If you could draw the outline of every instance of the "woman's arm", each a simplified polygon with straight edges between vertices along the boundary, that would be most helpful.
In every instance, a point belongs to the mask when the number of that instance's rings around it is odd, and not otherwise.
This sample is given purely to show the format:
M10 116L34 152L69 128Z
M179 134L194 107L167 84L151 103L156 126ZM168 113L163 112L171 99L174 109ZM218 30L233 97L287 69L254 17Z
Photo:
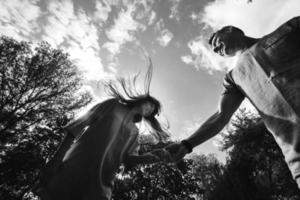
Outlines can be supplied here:
M147 164L154 163L162 161L171 161L171 156L169 152L164 149L157 149L143 154L141 155L129 155L127 158L127 162L128 162L133 165L142 164Z
M40 175L40 184L42 185L47 182L47 180L55 174L63 159L65 154L70 147L72 145L75 138L70 132L66 132L66 135L61 143L58 148L54 155L46 164L41 170Z

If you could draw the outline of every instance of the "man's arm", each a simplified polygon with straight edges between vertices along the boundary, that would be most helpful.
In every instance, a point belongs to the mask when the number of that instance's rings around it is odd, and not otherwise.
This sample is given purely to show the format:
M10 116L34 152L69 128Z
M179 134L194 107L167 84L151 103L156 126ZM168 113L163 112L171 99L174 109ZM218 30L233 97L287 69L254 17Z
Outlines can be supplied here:
M233 114L237 109L240 105L243 99L245 99L240 96L239 96L231 94L227 94L225 93L222 97L219 106L218 111L215 113L204 122L199 129L188 138L186 139L192 146L193 147L197 146L206 141L220 132L225 126L229 121Z
M214 136L220 132L225 126L229 121L233 114L237 109L240 105L244 98L243 96L230 93L224 93L221 98L218 110L201 125L199 129L194 132L191 136L185 139L185 143L179 143L170 145L166 148L172 155L174 161L177 161L185 156L189 152L189 148L187 148L187 144L189 145L190 149L195 147L206 141Z

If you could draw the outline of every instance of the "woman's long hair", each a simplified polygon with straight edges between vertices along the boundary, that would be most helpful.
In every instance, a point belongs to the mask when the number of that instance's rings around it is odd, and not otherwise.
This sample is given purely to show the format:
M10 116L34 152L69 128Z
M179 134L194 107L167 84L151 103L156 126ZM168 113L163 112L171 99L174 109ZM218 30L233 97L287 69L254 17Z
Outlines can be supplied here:
M138 91L136 84L139 73L132 77L133 78L126 79L123 77L119 77L116 81L112 81L105 83L106 91L108 95L119 100L123 104L130 108L140 105L146 102L154 103L155 107L154 112L148 117L144 117L145 120L151 127L150 133L154 135L160 142L166 141L169 137L169 135L166 131L168 127L163 127L156 117L161 111L161 105L159 101L155 98L150 95L150 83L151 85L153 67L151 59L149 57L149 64L147 72L145 77L144 84L144 91ZM121 87L121 92L118 86L119 84ZM121 93L122 90L124 94Z

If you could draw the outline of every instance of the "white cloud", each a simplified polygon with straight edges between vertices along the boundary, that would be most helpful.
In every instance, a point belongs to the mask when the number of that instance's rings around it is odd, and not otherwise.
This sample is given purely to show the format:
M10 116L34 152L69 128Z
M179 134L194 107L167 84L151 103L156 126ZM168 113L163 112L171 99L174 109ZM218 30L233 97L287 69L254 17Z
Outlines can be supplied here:
M198 70L201 68L205 68L209 70L210 72L213 70L222 71L226 71L230 69L234 66L234 62L236 61L236 58L224 58L215 54L213 51L211 51L208 45L206 40L202 37L196 37L196 38L190 41L189 40L188 46L190 50L192 55L189 56L189 58L187 54L184 58L187 59L188 57L190 62L192 57L193 61L188 64L193 64L194 67ZM185 60L181 60L186 63Z
M160 45L164 47L166 47L172 39L173 37L173 35L169 30L165 29L161 31L160 35L157 39Z
M100 47L98 41L98 31L96 26L93 22L94 19L90 17L83 11L79 9L75 13L74 9L74 5L71 0L57 1L52 0L47 5L47 9L48 13L45 17L46 24L43 27L43 32L42 39L47 41L54 46L66 49L69 54L71 59L76 63L79 68L84 74L87 80L101 80L107 75L102 65L101 59L99 56ZM100 9L98 6L98 11Z
M154 22L156 18L156 13L152 10L149 16L148 25L152 25Z
M180 136L176 136L179 137L175 139L184 139L188 137L198 129L202 123L200 119L191 119L193 120L188 120L184 121L182 129Z
M40 17L41 11L37 4L38 0L25 0L21 1L15 0L7 0L5 1L0 1L0 30L1 34L9 36L14 38L18 40L25 40L27 39L34 40L36 33L39 32L39 27L36 20Z
M107 43L102 46L106 48L114 54L119 53L120 48L125 44L125 43L134 41L136 38L136 32L145 30L145 26L137 21L133 18L133 14L137 7L133 4L131 4L127 6L126 10L121 10L113 26L107 31L106 32L107 37L112 41Z
M74 63L78 66L85 76L87 80L100 80L104 79L107 75L107 74L104 70L101 63L101 59L97 54L97 53L94 49L90 48L85 48L84 51L79 43L72 42L71 41L70 46L67 50L73 60Z
M156 18L156 13L153 9L152 7L155 2L154 0L136 0L132 3L134 4L136 8L134 12L134 15L136 19L143 22L144 24L151 25L153 24Z
M222 135L223 134L217 134L217 135L213 137L212 144L214 146L219 149L220 148L222 147L222 142L224 139Z
M120 54L120 49L121 45L119 43L115 42L108 42L104 43L102 47L106 49L114 55L118 54L119 52Z
M193 64L194 62L194 61L191 55L184 55L186 56L181 56L181 59L184 63L189 64Z
M154 29L155 32L159 32L164 29L165 25L163 19L159 19L155 24Z
M111 6L107 0L100 0L95 2L96 6L95 5L96 11L94 13L94 19L97 23L101 23L101 24L106 22L112 9L111 10Z
M54 47L58 47L65 50L70 54L70 58L76 63L80 70L84 72L85 78L88 80L98 80L108 75L105 71L102 65L101 59L99 55L100 48L98 40L99 39L98 24L95 25L95 21L103 20L100 22L106 22L110 9L110 5L105 1L96 1L96 11L93 15L88 15L82 10L80 8L74 11L74 5L72 0L57 0L47 1L45 11L41 11L37 0L23 0L21 1L15 0L0 1L0 29L1 33L15 38L19 40L28 40L34 42L39 42L40 40L44 40L48 42ZM98 14L102 12L102 16ZM92 17L97 16L96 19Z
M192 12L190 16L190 18L194 21L198 21L199 17L199 15L194 12Z
M179 15L178 14L178 8L181 1L182 0L169 0L170 4L171 2L170 13L169 18L174 19L177 21L181 20L180 19Z

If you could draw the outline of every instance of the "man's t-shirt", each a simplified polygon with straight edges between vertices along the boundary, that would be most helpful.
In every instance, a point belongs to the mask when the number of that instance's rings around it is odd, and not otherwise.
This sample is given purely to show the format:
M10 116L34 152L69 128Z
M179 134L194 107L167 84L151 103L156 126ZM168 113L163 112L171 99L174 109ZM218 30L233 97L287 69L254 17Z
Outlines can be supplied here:
M290 20L281 26L275 31L259 40L259 41L240 55L235 68L227 74L224 79L224 94L232 94L247 97L257 109L263 119L266 126L273 135L276 141L280 147L284 155L290 170L294 178L300 176L300 36L300 16Z
M244 94L242 90L235 84L233 79L232 76L232 70L225 74L225 76L223 82L223 88L224 86L223 94L229 94L236 95L242 98L243 96L244 98Z

